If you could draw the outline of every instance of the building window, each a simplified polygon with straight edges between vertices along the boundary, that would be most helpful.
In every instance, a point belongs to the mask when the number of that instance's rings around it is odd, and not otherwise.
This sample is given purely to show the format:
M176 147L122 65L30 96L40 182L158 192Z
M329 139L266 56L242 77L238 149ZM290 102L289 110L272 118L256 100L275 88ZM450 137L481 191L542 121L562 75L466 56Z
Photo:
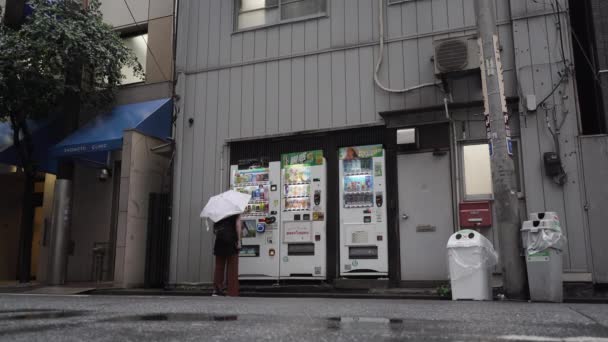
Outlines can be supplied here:
M134 53L138 61L142 66L144 73L146 72L147 44L148 38L148 33L133 36L123 37L123 42L127 48L131 49ZM135 75L133 69L129 67L123 67L122 73L125 77L120 83L124 85L136 83L145 81L145 76Z
M487 143L482 144L464 145L462 150L463 157L464 191L465 199L469 200L480 199L491 199L493 194L492 185L491 170L489 148Z
M463 165L462 169L464 174L464 200L491 199L493 195L489 147L487 143L480 144L464 145L462 148L462 159ZM514 169L516 177L516 188L519 193L523 192L523 175L521 172L521 165L519 149L519 141L515 139L512 142L513 150L513 154L512 158L514 163Z
M235 0L236 6L236 22L235 29L240 30L257 27L264 26L300 19L316 17L327 13L327 0Z

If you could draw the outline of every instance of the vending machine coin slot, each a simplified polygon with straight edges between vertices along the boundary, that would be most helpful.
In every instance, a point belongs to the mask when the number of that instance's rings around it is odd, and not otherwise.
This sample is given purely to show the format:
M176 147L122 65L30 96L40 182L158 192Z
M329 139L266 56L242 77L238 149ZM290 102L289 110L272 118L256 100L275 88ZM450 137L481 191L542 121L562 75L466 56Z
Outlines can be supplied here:
M321 192L320 190L316 190L314 193L314 204L316 205L320 205L321 199Z
M377 192L379 193L376 193L376 203L377 207L382 207L383 203L383 194L381 192Z

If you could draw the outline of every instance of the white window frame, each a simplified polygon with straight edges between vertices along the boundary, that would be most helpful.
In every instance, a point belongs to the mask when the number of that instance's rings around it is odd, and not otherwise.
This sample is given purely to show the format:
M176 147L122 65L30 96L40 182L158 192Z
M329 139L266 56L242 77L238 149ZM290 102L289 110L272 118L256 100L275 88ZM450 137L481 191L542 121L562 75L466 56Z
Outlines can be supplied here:
M462 190L462 194L461 196L464 201L492 200L494 199L493 193L487 194L483 194L469 195L467 194L466 173L464 153L465 146L477 145L488 144L488 140L473 140L471 141L462 142L459 147L460 172L461 176ZM488 149L488 155L489 153L489 147Z
M472 145L488 144L488 140L471 140L469 141L463 141L459 142L458 151L459 156L458 157L459 163L460 183L462 191L460 196L462 201L470 201L491 200L495 199L493 194L489 194L467 195L466 190L466 184L464 160L464 147ZM523 198L525 193L525 189L523 165L522 145L519 136L511 139L517 145L517 152L514 156L517 160L518 166L515 170L519 185L518 197Z
M232 12L233 22L233 34L244 32L285 24L321 18L329 17L330 1L332 0L326 0L325 8L325 12L284 20L281 19L281 10L282 2L290 3L300 1L298 0L277 0L277 6L270 6L249 11L239 12L239 0L232 0L233 8ZM267 8L278 8L278 16L279 20L277 22L273 23L264 24L240 29L238 27L238 20L239 14L257 11Z

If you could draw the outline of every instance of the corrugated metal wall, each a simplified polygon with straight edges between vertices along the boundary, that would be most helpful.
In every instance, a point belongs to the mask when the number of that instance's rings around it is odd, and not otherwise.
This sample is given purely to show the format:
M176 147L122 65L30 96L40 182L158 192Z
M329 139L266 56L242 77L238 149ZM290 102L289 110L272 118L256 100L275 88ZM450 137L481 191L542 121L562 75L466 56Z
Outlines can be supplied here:
M587 224L584 211L584 196L582 182L580 148L577 138L579 134L578 115L574 85L574 79L572 74L547 102L547 109L539 108L536 112L524 114L520 119L523 158L525 177L525 191L528 210L532 212L549 210L558 212L569 240L565 253L564 266L567 270L578 272L589 271L588 239ZM550 3L527 0L511 0L511 6L515 52L515 64L519 79L522 95L536 94L539 101L550 93L553 88L560 80L560 74L564 67L560 45L560 38L556 16ZM568 181L563 187L556 184L544 176L543 153L556 150L552 138L547 127L546 118L552 119L555 114L561 133L559 137L563 167L568 176ZM563 36L565 47L564 53L568 64L572 60L572 48L569 31L564 28ZM567 14L563 13L561 18L565 28L569 20ZM560 7L564 9L568 8L568 1L560 0Z
M198 216L207 197L226 188L228 158L227 139L261 137L277 134L382 122L378 112L418 108L442 104L442 95L432 87L405 95L389 94L378 89L373 82L373 65L378 56L378 1L366 0L329 0L329 17L280 25L243 32L233 33L233 0L181 0L180 4L177 60L178 76L177 93L181 96L176 131L178 151L176 162L171 281L177 283L211 281L211 237ZM473 0L415 0L385 6L386 29L388 42L380 78L390 87L401 88L434 81L432 40L476 32ZM550 6L534 4L531 0L500 1L496 2L508 97L517 95L515 71L519 69L522 88L541 97L556 79L556 66L559 55L555 55L556 29ZM530 209L557 209L577 235L584 236L580 200L577 146L571 137L576 135L575 97L569 86L571 97L566 101L571 110L565 120L563 137L566 166L571 181L564 192L543 177L540 154L549 148L550 140L541 126L545 116L539 113L522 118L522 141L531 148L525 155L525 171L530 177L526 187ZM453 82L454 102L468 102L482 99L479 77L468 77ZM584 238L574 237L571 241L568 269L587 270ZM511 11L515 21L516 28L510 22Z

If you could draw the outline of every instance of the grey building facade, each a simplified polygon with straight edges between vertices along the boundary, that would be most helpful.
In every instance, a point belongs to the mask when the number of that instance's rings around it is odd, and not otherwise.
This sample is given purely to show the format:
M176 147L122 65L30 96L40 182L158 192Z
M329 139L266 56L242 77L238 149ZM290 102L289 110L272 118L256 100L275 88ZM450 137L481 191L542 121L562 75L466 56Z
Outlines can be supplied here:
M380 13L379 0L350 0L302 1L302 8L292 8L284 1L180 0L176 66L177 119L175 129L177 151L174 164L172 241L169 284L208 283L212 278L212 236L198 215L209 197L228 188L230 164L243 157L261 157L293 148L296 153L309 147L322 148L329 160L336 148L356 144L382 143L387 151L387 172L388 176L390 277L393 281L443 280L423 271L444 259L446 237L458 228L458 204L469 201L492 199L486 180L488 161L478 151L487 151L482 89L479 72L447 79L449 120L444 113L444 93L435 86L402 93L388 93L374 84L374 68L379 58ZM557 211L569 240L564 252L565 280L593 281L597 263L591 250L589 213L580 136L581 132L576 86L569 66L573 61L573 41L564 28L569 19L566 0L556 4L526 0L495 1L505 86L515 147L514 160L518 171L522 212ZM388 87L401 89L438 81L434 66L434 41L477 34L473 0L384 0L382 5L386 45L378 80ZM328 216L328 278L337 277L339 215ZM562 184L546 176L542 156L547 152L559 152L567 181ZM419 144L402 148L395 137L400 129L416 129ZM445 212L443 227L426 234L416 229L439 212ZM401 219L409 209L427 215L411 223ZM494 227L480 230L498 246ZM525 105L530 94L536 96L536 108ZM336 189L329 190L329 200L339 200ZM417 199L429 192L434 194L424 203ZM338 174L328 171L328 182Z

